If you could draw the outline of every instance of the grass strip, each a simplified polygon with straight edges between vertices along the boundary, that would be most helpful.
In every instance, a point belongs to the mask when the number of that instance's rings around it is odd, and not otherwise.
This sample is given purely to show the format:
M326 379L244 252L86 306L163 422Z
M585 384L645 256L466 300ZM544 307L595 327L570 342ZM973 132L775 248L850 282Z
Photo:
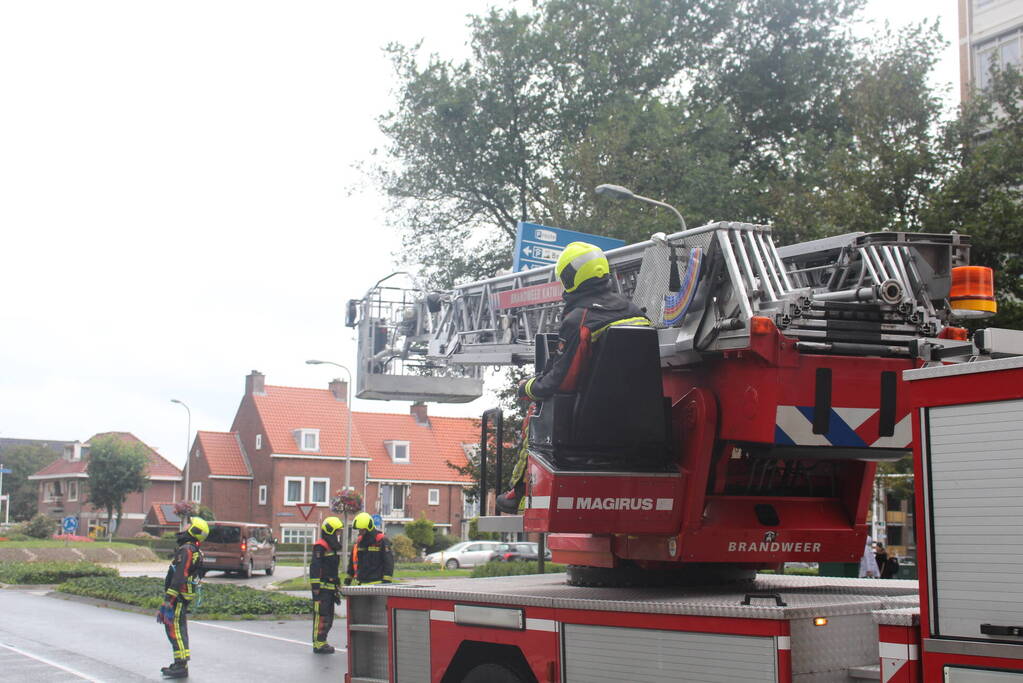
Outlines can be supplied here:
M310 615L312 608L311 600L229 584L205 584L201 587L201 600L194 601L189 614L199 617L228 616L236 618L247 618L269 615ZM162 579L151 577L86 577L69 580L57 587L57 591L74 595L114 601L145 608L157 610L163 601L164 592Z
M117 577L118 573L116 569L105 567L89 562L0 562L0 583L13 584L56 584L80 577Z

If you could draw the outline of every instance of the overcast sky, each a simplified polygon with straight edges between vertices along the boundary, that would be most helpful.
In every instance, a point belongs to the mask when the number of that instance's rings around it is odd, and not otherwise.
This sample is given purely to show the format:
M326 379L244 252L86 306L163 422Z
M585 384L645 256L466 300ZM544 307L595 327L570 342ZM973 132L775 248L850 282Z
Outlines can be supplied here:
M466 15L496 3L467 0L351 2L39 2L0 2L0 437L72 440L111 430L131 431L179 465L184 460L187 415L169 399L182 399L192 410L192 429L229 430L249 370L262 370L270 384L324 387L335 372L303 363L316 357L354 365L352 332L343 326L343 301L360 295L392 266L398 238L383 228L384 199L352 168L384 143L375 119L391 105L392 70L381 49L386 43L423 41L425 50L453 57L466 55ZM957 79L955 0L870 0L868 16L900 23L940 14L951 45L935 79L942 84ZM431 407L432 413L478 415L486 400L463 406ZM409 404L358 401L357 410L406 412Z

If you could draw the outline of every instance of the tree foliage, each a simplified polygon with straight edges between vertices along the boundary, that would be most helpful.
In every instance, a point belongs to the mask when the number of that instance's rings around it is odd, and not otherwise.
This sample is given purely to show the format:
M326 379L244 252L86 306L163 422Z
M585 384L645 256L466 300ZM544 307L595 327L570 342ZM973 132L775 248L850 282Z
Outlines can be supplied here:
M425 512L420 518L405 525L404 532L418 550L422 551L434 544L434 523L425 517Z
M10 517L14 520L28 520L37 513L39 483L27 479L61 456L49 448L32 444L24 444L5 448L0 455L0 463L13 471L9 474L3 474L3 494L10 494Z
M140 442L123 440L113 435L105 435L91 441L87 467L89 496L89 501L95 509L102 509L106 511L108 533L112 535L111 521L116 513L116 522L119 527L123 513L123 505L129 494L143 491L149 486L148 471L149 461L145 446Z
M416 46L391 45L398 81L396 106L380 122L391 144L376 177L393 202L392 219L405 236L405 254L436 285L489 276L508 262L515 221L527 219L635 240L676 225L671 215L638 207L594 202L592 187L612 181L680 206L693 226L713 219L777 221L793 236L812 236L849 227L850 207L857 225L915 227L921 197L933 180L930 141L938 105L925 83L940 42L934 27L922 26L862 46L850 36L851 21L863 0L537 0L531 13L497 9L471 20L472 57L460 63L420 54Z
M953 229L972 238L971 263L993 267L1000 314L983 325L1016 328L1023 328L1023 205L1023 78L1015 68L996 73L989 91L977 94L962 106L958 117L944 127L939 149L943 169L941 186L933 195L924 213L925 226L930 230L944 232Z

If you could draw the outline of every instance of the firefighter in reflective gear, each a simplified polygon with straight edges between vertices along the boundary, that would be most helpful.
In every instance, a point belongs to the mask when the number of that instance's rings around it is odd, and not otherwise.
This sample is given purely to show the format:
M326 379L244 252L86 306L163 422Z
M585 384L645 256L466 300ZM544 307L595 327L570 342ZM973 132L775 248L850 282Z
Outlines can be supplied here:
M317 654L330 654L336 650L325 641L333 622L335 605L340 603L339 589L339 577L340 553L342 546L340 535L343 530L343 523L337 516L330 516L322 521L320 537L313 546L311 562L309 572L314 611L313 628L313 652Z
M360 533L359 538L353 547L347 570L347 576L344 581L345 585L358 584L356 585L391 583L394 566L394 557L390 541L385 534L376 529L373 519L368 513L362 512L354 518L353 525Z
M612 291L609 265L606 257L598 247L584 242L572 242L564 248L555 267L555 274L564 286L564 304L557 348L542 373L520 383L518 393L521 400L540 401L551 397L556 393L574 393L582 384L588 368L592 347L610 327L621 325L634 326L650 326L650 322L641 309L626 298ZM518 511L525 489L524 480L527 458L526 430L512 477L513 489L497 497L497 506L502 512L513 513Z
M202 554L199 547L209 534L209 525L203 518L192 517L187 528L176 536L178 545L165 579L165 600L157 615L157 621L165 626L167 636L172 646L174 662L169 666L161 669L162 674L169 678L183 678L188 676L187 664L190 657L187 627L187 610L195 595L195 588L202 566Z

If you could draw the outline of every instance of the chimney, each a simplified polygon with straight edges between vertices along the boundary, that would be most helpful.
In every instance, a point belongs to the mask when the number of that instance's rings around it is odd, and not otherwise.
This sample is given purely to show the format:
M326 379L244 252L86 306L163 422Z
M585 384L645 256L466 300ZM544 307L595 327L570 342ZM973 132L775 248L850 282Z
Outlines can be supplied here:
M335 377L329 384L329 388L336 400L343 402L347 402L348 382Z
M265 395L265 388L264 384L265 380L265 376L261 373L253 369L250 374L246 378L245 391L246 395Z
M429 426L429 421L427 411L427 404L420 402L414 402L410 408L410 414L414 417L416 424L424 426Z

